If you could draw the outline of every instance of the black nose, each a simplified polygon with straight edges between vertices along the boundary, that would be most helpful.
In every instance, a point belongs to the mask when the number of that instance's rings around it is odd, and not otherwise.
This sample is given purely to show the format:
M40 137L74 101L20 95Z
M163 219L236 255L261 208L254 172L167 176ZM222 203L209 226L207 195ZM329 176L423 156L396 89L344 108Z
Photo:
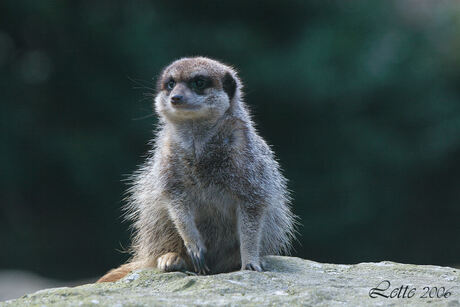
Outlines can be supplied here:
M183 102L183 95L175 95L171 97L171 100L172 104L177 105L175 104L179 104Z

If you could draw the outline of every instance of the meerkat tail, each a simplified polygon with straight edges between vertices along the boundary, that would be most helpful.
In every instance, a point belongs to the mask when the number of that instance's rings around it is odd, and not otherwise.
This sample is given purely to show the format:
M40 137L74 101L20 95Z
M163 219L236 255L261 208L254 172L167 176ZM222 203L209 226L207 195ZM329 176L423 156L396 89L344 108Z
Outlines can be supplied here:
M124 277L132 271L141 267L140 262L130 262L132 263L128 263L124 264L117 268L111 270L99 279L96 283L109 282L113 282L118 280Z

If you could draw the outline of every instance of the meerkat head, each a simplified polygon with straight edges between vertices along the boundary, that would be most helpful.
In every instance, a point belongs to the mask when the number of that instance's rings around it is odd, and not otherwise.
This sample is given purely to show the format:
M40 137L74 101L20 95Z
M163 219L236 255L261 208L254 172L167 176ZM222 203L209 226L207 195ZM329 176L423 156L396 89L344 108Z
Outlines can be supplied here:
M195 57L193 58L183 58L176 61L171 64L164 69L158 81L157 87L158 93L155 99L155 107L158 114L170 121L202 120L216 120L225 114L234 100L239 99L241 83L233 69L215 60L202 57Z

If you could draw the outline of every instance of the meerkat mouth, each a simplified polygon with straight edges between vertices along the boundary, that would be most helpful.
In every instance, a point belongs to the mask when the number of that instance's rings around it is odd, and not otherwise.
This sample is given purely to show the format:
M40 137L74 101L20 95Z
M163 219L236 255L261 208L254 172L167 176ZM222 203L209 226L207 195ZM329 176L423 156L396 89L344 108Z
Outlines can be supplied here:
M199 105L186 103L181 103L183 104L171 104L174 109L181 110L188 110L186 111L193 110L197 110L201 107Z

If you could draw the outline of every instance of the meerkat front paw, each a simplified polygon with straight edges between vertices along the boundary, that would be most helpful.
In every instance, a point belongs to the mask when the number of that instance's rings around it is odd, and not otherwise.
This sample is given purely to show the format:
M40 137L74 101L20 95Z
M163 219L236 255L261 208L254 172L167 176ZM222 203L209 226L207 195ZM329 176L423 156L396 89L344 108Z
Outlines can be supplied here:
M204 256L206 252L206 248L203 246L195 244L193 244L187 243L189 244L185 244L187 252L190 258L194 268L195 272L199 274L205 275L210 273L210 269L208 267L205 262L205 258Z
M185 270L186 268L185 262L182 257L179 254L172 252L160 256L157 260L157 268L161 270L166 272L177 271Z
M241 270L249 270L253 271L262 272L264 270L262 264L258 262L248 262L250 263L243 264Z

